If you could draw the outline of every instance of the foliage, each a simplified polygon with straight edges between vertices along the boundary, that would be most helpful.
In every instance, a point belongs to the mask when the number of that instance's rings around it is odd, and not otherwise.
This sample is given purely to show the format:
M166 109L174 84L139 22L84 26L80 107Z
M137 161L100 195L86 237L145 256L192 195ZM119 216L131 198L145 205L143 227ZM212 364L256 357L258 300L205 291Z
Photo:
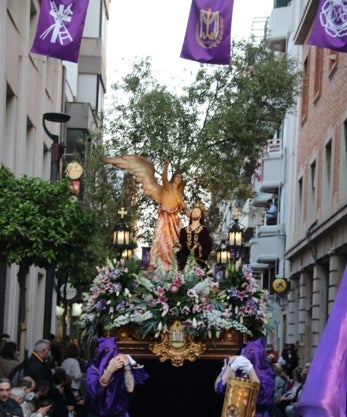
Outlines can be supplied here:
M113 85L114 94L112 107L106 119L109 134L111 138L108 145L110 154L136 153L146 155L154 163L157 173L161 173L163 162L167 157L172 160L173 170L182 169L187 180L186 195L191 204L201 201L208 204L214 215L208 217L208 227L214 231L219 223L218 208L222 200L247 197L250 180L260 153L267 140L277 136L286 112L294 109L299 88L300 74L296 69L296 63L284 55L268 50L265 41L258 45L244 41L233 44L231 62L230 66L216 66L202 65L193 82L181 90L170 91L168 87L159 84L152 75L149 59L134 63L132 72ZM143 211L151 203L139 193L138 199L133 202L137 210Z
M73 262L60 267L57 272L60 281L64 283L68 280L72 285L82 291L88 289L94 277L93 269L95 265L104 263L107 258L112 258L115 254L112 239L114 227L119 221L119 210L123 207L131 206L131 199L136 197L136 191L132 192L124 186L123 176L114 170L108 170L106 165L101 163L101 159L105 154L101 130L90 131L79 139L76 153L72 157L83 166L82 187L82 195L79 203L83 210L93 211L94 225L89 234L89 239L85 240L84 244L74 256ZM130 228L134 230L133 224L136 212L132 211L126 218Z
M167 332L169 327L176 319L181 320L183 326L190 335L204 337L219 338L224 330L235 329L250 336L263 334L271 314L267 308L268 293L259 289L249 269L233 272L231 282L229 274L228 279L218 281L195 265L194 258L190 257L188 264L182 272L178 271L175 262L169 272L157 270L150 276L122 262L114 265L109 261L107 266L97 268L98 273L83 304L80 322L81 327L85 329L87 335L90 339L97 334L124 326L131 326L140 335L144 338L149 336L157 338Z
M69 261L71 258L73 249L78 250L88 238L93 222L92 212L82 211L79 203L72 200L67 181L53 182L26 176L16 179L11 172L2 166L0 170L0 228L1 232L0 243L0 258L9 263L33 265L46 268L55 263Z

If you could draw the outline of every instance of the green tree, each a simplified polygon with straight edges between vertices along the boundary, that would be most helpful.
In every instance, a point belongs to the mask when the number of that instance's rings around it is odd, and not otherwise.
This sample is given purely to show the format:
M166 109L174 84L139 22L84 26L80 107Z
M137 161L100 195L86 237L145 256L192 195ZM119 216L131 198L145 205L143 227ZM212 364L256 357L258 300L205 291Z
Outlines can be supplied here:
M9 264L16 264L20 267L17 274L20 292L18 320L19 330L25 321L26 305L25 301L26 279L30 266L35 265L46 269L56 264L58 270L72 270L75 275L75 279L84 282L80 262L86 255L86 250L93 240L96 224L94 211L90 208L86 209L77 201L73 200L67 181L52 182L26 176L17 179L7 168L0 166L0 260Z
M89 255L81 262L84 264L86 280L90 285L92 272L92 278L95 278L95 267L103 262L108 258L115 257L116 253L112 243L114 226L119 223L120 217L118 213L122 207L128 207L133 204L132 200L136 197L136 190L132 187L134 182L125 180L132 177L129 175L125 177L113 170L108 170L106 165L101 162L102 157L106 155L102 140L102 131L91 131L89 134L80 139L81 146L79 146L74 158L82 165L84 170L81 178L82 184L82 197L80 202L85 209L92 208L95 216L95 220L97 225L91 246ZM136 212L130 211L125 219L130 228L134 228ZM124 187L124 183L129 185Z
M107 117L107 124L109 136L108 150L109 154L137 153L148 157L154 164L159 175L165 157L172 159L174 169L182 169L188 181L186 189L188 198L192 205L195 201L205 201L210 207L214 222L210 216L210 226L212 230L219 224L219 214L218 210L221 201L247 197L250 179L255 167L255 163L268 139L277 137L286 112L294 110L299 89L300 72L296 70L296 62L283 55L267 49L265 40L259 44L244 41L233 44L231 62L229 66L220 66L202 65L195 78L191 84L173 92L166 86L162 85L153 77L149 58L134 63L132 72L113 85L113 104ZM136 209L141 211L154 205L140 194L136 202ZM152 219L156 216L147 216Z

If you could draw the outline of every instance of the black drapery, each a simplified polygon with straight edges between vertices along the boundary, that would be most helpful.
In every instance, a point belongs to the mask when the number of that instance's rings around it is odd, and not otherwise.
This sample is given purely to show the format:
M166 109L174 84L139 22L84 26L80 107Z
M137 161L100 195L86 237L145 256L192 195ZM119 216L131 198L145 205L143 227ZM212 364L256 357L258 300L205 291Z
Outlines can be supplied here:
M214 382L221 369L223 362L222 360L199 359L195 362L185 361L182 367L174 367L169 360L162 363L157 359L143 359L135 358L144 365L149 375L149 378L144 385L138 387L129 411L131 417L220 417L221 415L224 398L214 392Z

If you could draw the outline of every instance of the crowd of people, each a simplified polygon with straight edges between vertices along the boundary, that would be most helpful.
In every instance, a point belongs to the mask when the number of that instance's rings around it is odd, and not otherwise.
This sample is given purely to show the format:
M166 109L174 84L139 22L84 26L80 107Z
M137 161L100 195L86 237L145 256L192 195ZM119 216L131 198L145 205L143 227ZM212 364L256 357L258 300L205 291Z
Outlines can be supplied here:
M62 350L52 336L51 340L42 339L37 341L30 356L19 365L16 343L5 339L0 347L0 417L108 417L121 416L128 417L128 409L137 385L143 384L149 378L146 370L129 355L121 352L114 337L99 337L96 341L95 353L87 363L81 360L79 347L75 340L68 341ZM248 341L238 355L225 358L221 372L216 379L214 388L217 393L224 395L229 379L237 377L247 378L251 381L259 384L255 414L256 417L294 417L295 407L298 401L310 367L309 363L302 367L298 366L299 361L296 344L284 344L281 354L275 350L271 343L266 344L264 338Z
M98 345L95 354L86 365L80 358L80 350L75 341L70 341L63 350L57 349L57 345L51 340L41 339L36 342L31 355L22 362L18 361L16 343L8 340L2 344L0 352L0 417L82 417L93 416L112 417L116 415L127 416L127 410L136 385L145 381L148 376L144 368L140 365L129 355L121 353L114 338L97 338ZM51 353L55 352L56 356Z

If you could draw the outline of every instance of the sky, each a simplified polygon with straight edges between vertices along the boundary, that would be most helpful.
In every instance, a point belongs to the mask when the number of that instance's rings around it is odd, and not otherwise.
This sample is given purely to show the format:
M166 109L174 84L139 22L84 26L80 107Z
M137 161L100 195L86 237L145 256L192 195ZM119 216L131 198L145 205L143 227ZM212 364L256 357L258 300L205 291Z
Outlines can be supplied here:
M135 0L127 1L111 0L110 7L110 18L108 27L107 52L107 85L108 93L111 84L115 79L119 79L121 74L126 74L132 67L132 63L136 57L151 57L153 74L161 81L167 83L183 80L196 72L199 67L199 63L181 58L180 55L187 24L191 2L191 0L174 0L171 7L168 1L162 0ZM247 39L251 33L252 27L263 28L263 24L255 25L255 18L269 17L273 6L273 0L234 0L231 35L233 40Z

